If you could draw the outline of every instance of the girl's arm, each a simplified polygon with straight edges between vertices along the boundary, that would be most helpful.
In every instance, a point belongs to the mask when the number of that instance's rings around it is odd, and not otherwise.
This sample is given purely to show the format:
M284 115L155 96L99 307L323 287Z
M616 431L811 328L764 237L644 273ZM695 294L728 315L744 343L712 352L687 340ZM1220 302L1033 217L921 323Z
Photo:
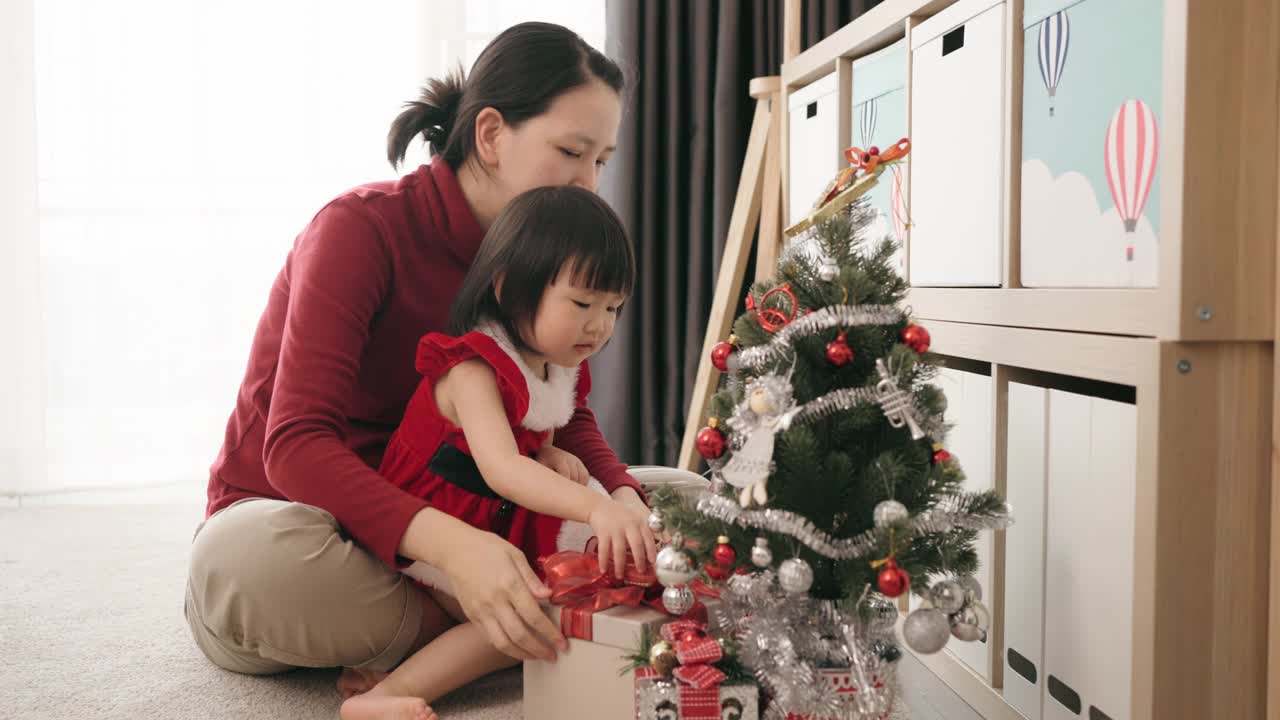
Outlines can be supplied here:
M455 365L436 385L436 400L441 412L462 429L473 457L487 484L498 494L512 502L536 512L586 523L600 502L611 502L609 498L572 481L519 452L498 388L496 374L490 365L479 359L471 359Z

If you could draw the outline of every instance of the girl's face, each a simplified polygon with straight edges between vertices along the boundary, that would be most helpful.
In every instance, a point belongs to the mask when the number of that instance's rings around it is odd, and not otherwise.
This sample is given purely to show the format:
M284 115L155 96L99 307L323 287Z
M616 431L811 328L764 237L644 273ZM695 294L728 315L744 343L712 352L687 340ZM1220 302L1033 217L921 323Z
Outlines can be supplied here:
M621 103L618 93L601 81L594 80L557 96L545 112L524 122L518 128L504 125L495 131L492 147L495 161L490 168L503 205L524 191L542 186L573 185L596 191L601 170L614 152L621 117Z
M586 288L577 281L572 264L567 264L542 296L531 331L527 333L525 340L543 360L564 367L575 367L602 348L613 332L617 316L626 298L620 294Z

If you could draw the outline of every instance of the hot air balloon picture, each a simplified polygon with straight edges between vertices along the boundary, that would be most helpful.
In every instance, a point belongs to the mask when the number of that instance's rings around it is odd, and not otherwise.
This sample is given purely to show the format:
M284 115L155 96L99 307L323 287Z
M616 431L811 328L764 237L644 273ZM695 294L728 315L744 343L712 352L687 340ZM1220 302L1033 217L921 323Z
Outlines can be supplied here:
M1041 25L1038 38L1038 59L1041 78L1050 99L1050 117L1054 116L1054 104L1056 93L1066 60L1070 41L1070 22L1067 13L1064 9L1047 17Z
M1108 126L1105 141L1105 160L1107 180L1117 212L1123 220L1126 234L1133 234L1148 198L1155 176L1158 154L1158 130L1154 114L1146 103L1137 99L1131 99L1122 104L1114 113ZM1131 243L1127 250L1127 261L1133 261L1133 248Z
M875 144L873 140L875 132L878 113L877 99L873 98L862 104L860 116L860 133L861 147L865 148L870 147Z

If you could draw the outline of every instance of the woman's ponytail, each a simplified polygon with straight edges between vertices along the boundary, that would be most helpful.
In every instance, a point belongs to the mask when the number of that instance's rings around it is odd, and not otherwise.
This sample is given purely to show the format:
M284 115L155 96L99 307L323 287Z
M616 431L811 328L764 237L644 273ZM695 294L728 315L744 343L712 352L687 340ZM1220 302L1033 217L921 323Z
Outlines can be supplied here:
M431 78L422 89L419 100L408 102L392 124L387 141L387 157L393 167L398 167L403 160L413 139L420 134L430 146L430 152L434 154L443 152L455 123L464 92L463 70L459 68L442 79Z

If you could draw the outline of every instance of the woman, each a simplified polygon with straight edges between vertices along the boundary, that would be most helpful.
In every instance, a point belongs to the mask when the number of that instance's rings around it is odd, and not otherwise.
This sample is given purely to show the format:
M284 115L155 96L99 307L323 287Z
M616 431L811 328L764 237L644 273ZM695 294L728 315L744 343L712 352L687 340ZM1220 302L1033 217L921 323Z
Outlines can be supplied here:
M428 594L396 570L418 560L434 566L446 575L466 616L482 628L495 647L517 659L552 658L568 644L536 604L549 595L520 551L496 535L470 527L388 483L373 471L419 380L413 365L416 343L424 334L446 329L450 305L487 227L509 201L524 190L547 185L574 185L593 189L615 145L621 110L622 74L618 66L563 26L528 23L509 28L484 49L464 83L460 73L431 82L394 122L388 137L388 159L397 166L413 138L421 134L431 145L433 161L397 181L363 185L331 201L303 230L276 281L255 335L246 374L209 479L207 517L194 540L185 610L198 646L217 665L236 672L266 674L301 667L349 667L340 683L348 693L368 689L373 674L386 672L452 622ZM637 485L603 440L590 410L582 405L554 443L578 457L612 495L638 513L647 513Z

